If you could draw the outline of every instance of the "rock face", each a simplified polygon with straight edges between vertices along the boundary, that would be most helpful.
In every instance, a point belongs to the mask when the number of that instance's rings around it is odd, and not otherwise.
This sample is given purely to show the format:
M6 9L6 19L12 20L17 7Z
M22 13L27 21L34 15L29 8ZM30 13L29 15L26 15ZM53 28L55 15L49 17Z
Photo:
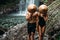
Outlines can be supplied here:
M8 29L1 27L0 28L0 35L3 35Z
M0 39L1 40L27 40L28 35L27 30L27 22L25 22L21 24L17 24L16 26L12 27L8 30L9 31L4 34L3 35ZM37 40L38 36L38 33L36 33L35 36L35 40Z
M13 6L7 7L8 6L0 8L0 14L6 14L14 12L16 12L20 9L19 8L18 4Z
M9 31L4 34L3 35L3 36L0 40L21 40L25 38L23 37L25 37L27 33L26 29L27 25L26 27L26 22L22 24L18 24L15 26L10 28L10 30L7 30Z
M48 12L49 18L47 22L47 23L46 27L47 25L45 33L49 35L50 40L55 39L53 40L58 40L56 38L58 34L59 36L60 30L59 31L60 27L60 6L59 8L60 4L60 0L58 0L54 1L51 5L48 6L49 9Z
M0 14L4 14L14 12L19 10L19 4L20 0L9 0L11 1L5 0L0 0Z
M49 11L48 9L48 16L49 14L47 24L46 30L47 28L46 32L51 28L56 26L54 25L59 25L60 21L59 22L60 16L59 18L60 14L59 10L60 12L60 6L59 8L60 4L60 0L58 0L54 1L51 5L48 6Z

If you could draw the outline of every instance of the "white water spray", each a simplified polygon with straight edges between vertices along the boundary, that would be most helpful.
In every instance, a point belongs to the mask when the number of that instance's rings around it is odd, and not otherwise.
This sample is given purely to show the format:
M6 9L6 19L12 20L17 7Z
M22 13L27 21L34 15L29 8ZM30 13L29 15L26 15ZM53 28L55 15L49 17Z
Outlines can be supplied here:
M21 0L20 3L20 8L19 9L21 10L16 13L12 13L11 16L25 16L27 11L27 6L30 4L34 4L34 1L36 0L25 0L27 1Z

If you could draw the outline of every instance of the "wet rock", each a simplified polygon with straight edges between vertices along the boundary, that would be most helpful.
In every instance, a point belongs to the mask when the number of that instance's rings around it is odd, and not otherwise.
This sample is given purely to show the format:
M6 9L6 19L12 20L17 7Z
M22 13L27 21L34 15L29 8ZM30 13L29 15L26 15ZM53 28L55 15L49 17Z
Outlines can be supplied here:
M9 14L10 13L19 11L19 6L18 5L14 5L14 6L2 8L0 8L0 15L3 14Z

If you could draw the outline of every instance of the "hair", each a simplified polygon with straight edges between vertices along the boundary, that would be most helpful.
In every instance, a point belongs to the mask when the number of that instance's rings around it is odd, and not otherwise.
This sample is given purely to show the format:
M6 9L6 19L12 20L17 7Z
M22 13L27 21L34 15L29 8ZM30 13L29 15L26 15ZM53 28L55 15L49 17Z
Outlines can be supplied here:
M46 14L48 10L48 6L47 6L43 4L44 5L39 6L38 10L39 10L40 13Z
M30 4L27 9L29 12L35 12L37 9L36 5L34 4Z

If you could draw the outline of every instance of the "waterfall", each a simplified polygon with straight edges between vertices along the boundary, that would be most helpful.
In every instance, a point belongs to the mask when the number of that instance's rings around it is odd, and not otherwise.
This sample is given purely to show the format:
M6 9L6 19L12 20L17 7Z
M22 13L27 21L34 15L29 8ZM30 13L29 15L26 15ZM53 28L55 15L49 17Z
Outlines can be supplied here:
M29 3L30 4L34 4L34 1L36 0L30 0Z
M34 4L34 0L26 0L25 9L23 12L21 9L19 14L23 16L25 16L27 11L27 6L30 4Z
M20 0L20 5L19 3L20 6L18 7L20 7L18 12L16 13L9 14L12 16L25 16L27 11L27 6L30 4L34 4L34 1L36 0Z

